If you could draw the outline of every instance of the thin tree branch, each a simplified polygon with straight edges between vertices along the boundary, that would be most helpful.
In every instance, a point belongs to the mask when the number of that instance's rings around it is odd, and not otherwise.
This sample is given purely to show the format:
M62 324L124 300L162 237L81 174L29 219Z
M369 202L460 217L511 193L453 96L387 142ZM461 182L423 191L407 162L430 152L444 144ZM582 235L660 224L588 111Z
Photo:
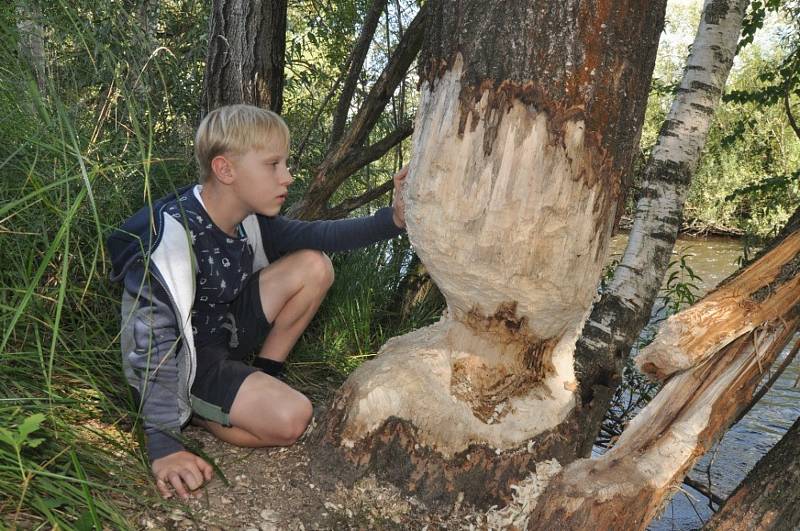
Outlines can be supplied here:
M797 136L800 140L800 129L795 118L792 113L790 101L789 97L790 93L790 90L787 90L784 95L784 102L785 110L790 125Z
M370 163L380 158L393 147L405 138L413 133L413 123L409 120L380 140L369 146L361 149L351 151L348 157L342 160L336 170L337 173L341 173L348 176Z
M357 208L381 196L393 188L394 179L391 179L378 186L356 197L347 199L335 206L327 210L324 217L327 219L336 219L345 217L351 212Z
M387 0L374 0L365 17L359 37L351 55L349 70L339 98L334 116L332 130L329 145L334 145L343 135L349 110L351 105L358 79L363 69L364 63L377 27L379 19Z

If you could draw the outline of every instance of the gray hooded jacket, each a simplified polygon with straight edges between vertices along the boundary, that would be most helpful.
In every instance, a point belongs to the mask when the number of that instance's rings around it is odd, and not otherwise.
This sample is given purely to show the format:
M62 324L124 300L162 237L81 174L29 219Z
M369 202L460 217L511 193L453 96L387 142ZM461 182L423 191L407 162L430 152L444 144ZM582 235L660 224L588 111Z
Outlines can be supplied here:
M140 404L150 461L184 449L179 439L180 431L188 422L192 413L188 395L195 378L196 355L191 322L191 311L195 296L196 260L191 238L185 224L164 212L166 207L184 193L193 193L190 184L142 208L109 236L107 243L112 263L111 280L123 282L121 336L122 363L125 376ZM370 216L337 220L302 221L278 216L250 215L241 222L254 255L253 272L288 253L305 248L329 252L353 250L402 234L405 230L394 225L392 207L382 207Z

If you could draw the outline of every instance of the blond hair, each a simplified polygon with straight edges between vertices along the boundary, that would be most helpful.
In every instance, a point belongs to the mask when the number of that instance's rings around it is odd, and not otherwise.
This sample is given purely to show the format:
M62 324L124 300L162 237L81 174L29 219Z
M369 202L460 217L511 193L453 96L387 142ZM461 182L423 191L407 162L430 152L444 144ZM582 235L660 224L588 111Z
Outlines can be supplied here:
M199 170L198 180L202 185L212 174L211 162L217 155L226 154L241 155L251 149L265 148L276 138L281 141L284 148L288 151L290 139L288 127L282 117L273 111L246 104L234 104L220 107L208 113L201 122L196 132L194 151Z

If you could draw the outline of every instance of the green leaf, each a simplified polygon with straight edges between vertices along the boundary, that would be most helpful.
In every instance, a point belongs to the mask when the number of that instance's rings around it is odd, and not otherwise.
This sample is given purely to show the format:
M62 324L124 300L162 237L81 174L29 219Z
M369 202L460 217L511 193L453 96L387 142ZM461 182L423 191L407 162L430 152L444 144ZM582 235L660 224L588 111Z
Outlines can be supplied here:
M39 429L41 424L45 420L45 415L41 413L37 413L27 417L19 426L18 429L20 436L20 440L26 440L29 434Z
M24 443L28 446L33 448L38 447L41 443L45 441L45 439L43 438L36 438L32 439L29 439Z

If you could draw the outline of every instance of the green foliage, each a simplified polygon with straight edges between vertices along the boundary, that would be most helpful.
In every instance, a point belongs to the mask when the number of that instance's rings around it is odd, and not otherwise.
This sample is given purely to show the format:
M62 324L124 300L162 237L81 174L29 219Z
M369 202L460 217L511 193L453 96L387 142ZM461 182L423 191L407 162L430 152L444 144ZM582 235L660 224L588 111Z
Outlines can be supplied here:
M3 359L0 381L0 494L0 527L51 527L63 529L131 528L123 514L137 505L176 504L177 500L162 500L151 483L149 467L141 451L141 421L128 398L119 353L119 287L108 282L109 266L103 241L108 233L142 204L195 179L192 146L204 71L208 3L191 0L160 1L156 18L146 19L133 2L122 5L89 0L50 3L19 0L0 9L0 163L4 178L0 199L0 346ZM406 241L400 240L335 257L338 279L324 308L290 359L290 375L299 386L320 396L362 360L373 354L386 338L430 319L429 313L400 322L389 301L412 252ZM306 176L324 154L335 97L323 106L324 98L349 50L367 3L331 4L314 24L309 12L322 4L303 3L290 6L291 35L308 37L288 58L284 116L292 132L293 148L308 134L291 199L303 194ZM40 91L31 65L20 51L28 35L20 35L20 15L41 27L45 42L46 84ZM347 185L346 193L359 194L394 173L402 161L389 157L362 172ZM365 215L390 200L386 196L355 213ZM375 135L385 134L395 125L382 117ZM377 57L364 77L375 76Z
M690 253L682 253L679 258L670 262L668 266L668 275L665 284L662 288L662 293L661 297L669 315L675 314L684 307L693 304L697 299L697 293L700 289L695 283L695 281L703 281L701 277L695 274L693 270L687 262L688 257L695 256Z
M800 31L797 2L768 2L753 2L747 16L737 58L721 102L716 111L704 150L691 185L684 211L684 227L696 232L720 231L766 238L784 224L800 199L800 180L797 173L800 166L800 139L791 128L783 100L787 96L797 115L797 90L800 67L797 44L800 40ZM699 12L682 5L667 12L667 26L671 38L663 38L660 46L641 141L642 150L633 173L639 177L674 96L673 91L679 82L689 45L696 30ZM762 26L769 29L772 38L760 41L752 39ZM631 212L635 204L630 200L625 207Z

